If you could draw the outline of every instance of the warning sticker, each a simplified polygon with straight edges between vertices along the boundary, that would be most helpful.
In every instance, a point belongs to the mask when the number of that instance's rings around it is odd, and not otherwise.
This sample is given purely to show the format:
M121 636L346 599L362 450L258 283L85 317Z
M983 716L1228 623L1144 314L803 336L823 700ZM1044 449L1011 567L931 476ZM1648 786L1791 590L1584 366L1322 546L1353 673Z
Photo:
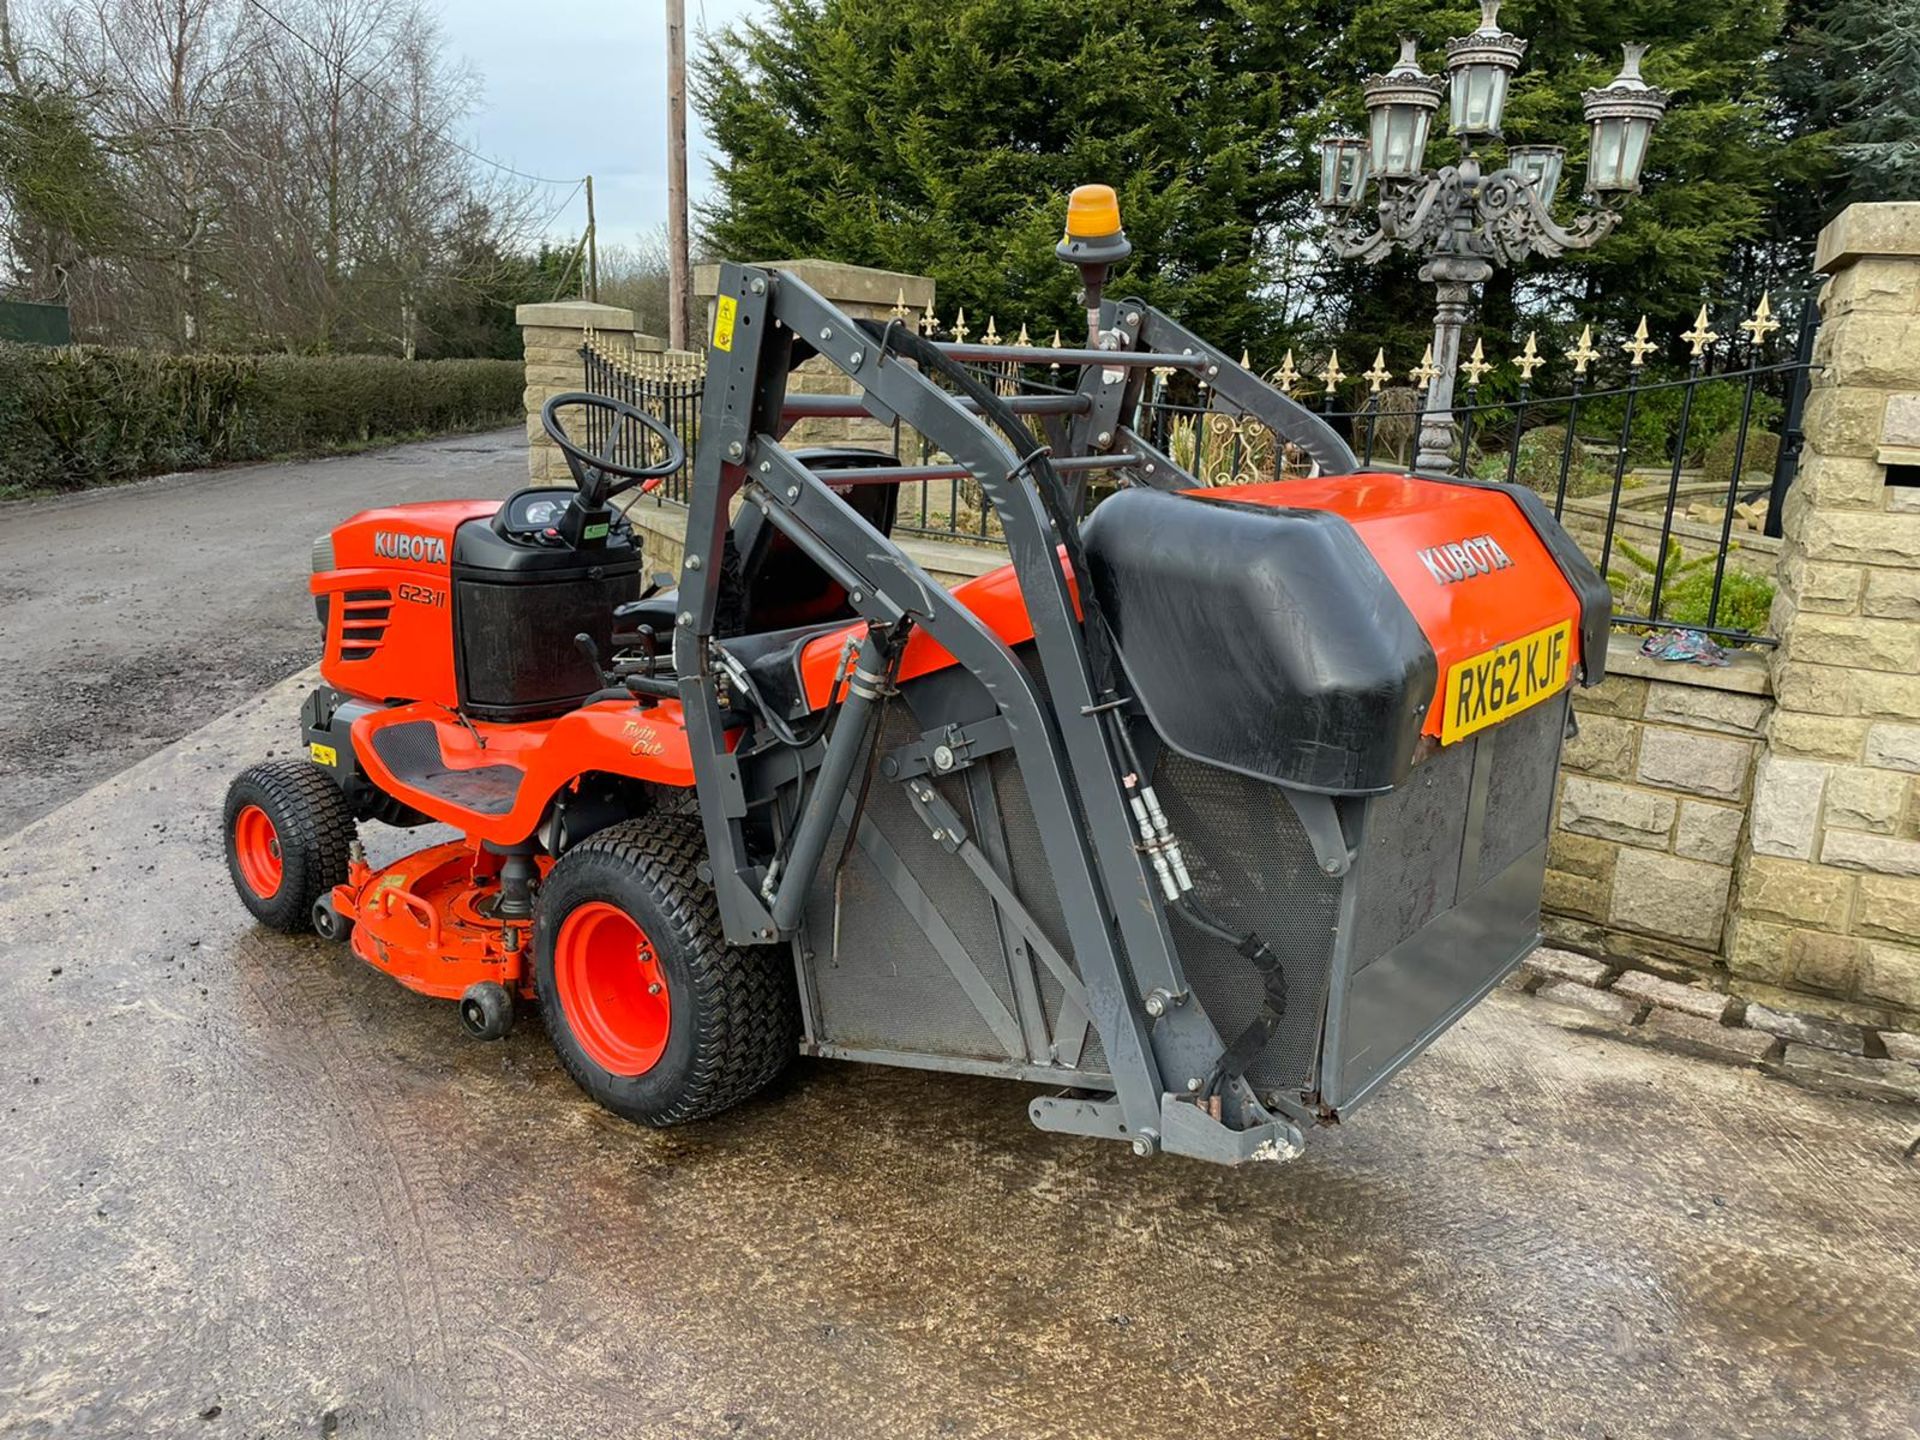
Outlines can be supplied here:
M730 296L720 296L717 300L712 342L714 348L729 353L732 348L738 300Z

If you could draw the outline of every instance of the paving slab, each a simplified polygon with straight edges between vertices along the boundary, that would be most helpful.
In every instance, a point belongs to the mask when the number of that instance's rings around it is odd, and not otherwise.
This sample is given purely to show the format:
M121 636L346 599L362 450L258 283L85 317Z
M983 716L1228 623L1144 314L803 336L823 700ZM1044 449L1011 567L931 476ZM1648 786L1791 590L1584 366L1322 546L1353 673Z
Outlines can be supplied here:
M1286 1167L1227 1170L1034 1131L1020 1084L824 1063L801 1064L768 1095L706 1125L649 1133L598 1111L560 1072L535 1022L494 1046L464 1040L449 1005L413 997L331 945L256 929L230 894L217 843L217 802L233 769L293 746L297 679L149 758L0 844L0 1435L117 1437L735 1437L1306 1440L1310 1437L1911 1435L1920 1430L1920 1185L1911 1109L1855 1101L1554 1024L1559 1008L1500 990L1368 1105ZM377 858L399 838L369 826Z

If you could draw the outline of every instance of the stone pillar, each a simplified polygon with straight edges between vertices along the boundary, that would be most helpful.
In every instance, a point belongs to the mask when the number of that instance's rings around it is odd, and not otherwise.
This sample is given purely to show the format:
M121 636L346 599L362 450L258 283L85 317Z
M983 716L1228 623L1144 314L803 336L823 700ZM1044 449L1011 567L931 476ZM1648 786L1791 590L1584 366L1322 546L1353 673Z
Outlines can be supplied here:
M516 319L522 330L525 365L525 402L530 482L534 484L572 484L572 478L563 456L546 436L539 417L542 408L551 395L584 388L585 373L581 349L589 330L600 336L608 347L660 351L666 346L659 338L635 333L635 319L630 309L579 301L565 301L517 306Z
M1805 419L1806 449L1786 503L1774 628L1781 642L1773 661L1776 704L1756 773L1754 801L1743 849L1727 960L1735 979L1817 994L1912 1022L1920 1004L1920 633L1920 474L1909 467L1920 463L1920 202L1851 206L1819 236L1816 267L1827 276Z
M906 323L916 325L935 300L935 282L927 277L815 259L757 262L792 274L856 319L889 319L900 306L907 312ZM819 419L798 423L784 441L790 448L825 445L864 445L891 449L896 441L892 429L865 418ZM817 356L795 370L789 386L794 393L849 395L856 389L847 375ZM707 334L711 332L713 300L718 290L718 265L706 265L695 268L695 294L702 300Z

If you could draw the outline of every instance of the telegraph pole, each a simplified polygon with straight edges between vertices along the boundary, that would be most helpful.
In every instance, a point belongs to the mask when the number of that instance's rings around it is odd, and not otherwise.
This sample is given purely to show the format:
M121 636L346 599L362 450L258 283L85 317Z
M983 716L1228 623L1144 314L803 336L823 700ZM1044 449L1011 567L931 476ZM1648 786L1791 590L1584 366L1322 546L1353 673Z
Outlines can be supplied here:
M584 180L587 220L588 286L587 298L597 304L600 298L598 280L597 249L597 227L595 213L593 178L589 173Z
M685 0L666 0L667 30L667 94L669 117L668 153L669 347L680 351L688 348L688 294L690 289L687 178L685 39Z

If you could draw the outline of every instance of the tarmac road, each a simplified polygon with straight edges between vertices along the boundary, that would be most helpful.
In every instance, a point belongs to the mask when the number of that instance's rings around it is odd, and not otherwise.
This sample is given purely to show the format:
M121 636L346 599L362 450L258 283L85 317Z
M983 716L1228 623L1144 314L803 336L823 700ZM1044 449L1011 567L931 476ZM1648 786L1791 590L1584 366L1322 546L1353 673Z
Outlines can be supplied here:
M53 500L0 503L0 656L7 682L0 690L0 835L38 816L318 658L321 638L306 585L312 540L356 510L405 501L505 494L527 483L524 433L516 428L307 462L252 465L172 476Z
M771 1093L711 1123L656 1134L613 1120L571 1086L532 1020L499 1045L463 1040L449 1006L412 996L333 946L258 930L232 896L220 856L217 804L236 768L296 748L290 721L311 675L295 675L0 841L0 1437L150 1437L620 1437L959 1437L963 1440L1276 1440L1280 1437L1895 1437L1920 1435L1920 1167L1906 1156L1916 1112L1811 1094L1743 1069L1683 1059L1582 1030L1583 1015L1499 991L1356 1116L1289 1166L1229 1171L1032 1130L1023 1085L824 1063L798 1065ZM367 826L377 860L401 837Z

